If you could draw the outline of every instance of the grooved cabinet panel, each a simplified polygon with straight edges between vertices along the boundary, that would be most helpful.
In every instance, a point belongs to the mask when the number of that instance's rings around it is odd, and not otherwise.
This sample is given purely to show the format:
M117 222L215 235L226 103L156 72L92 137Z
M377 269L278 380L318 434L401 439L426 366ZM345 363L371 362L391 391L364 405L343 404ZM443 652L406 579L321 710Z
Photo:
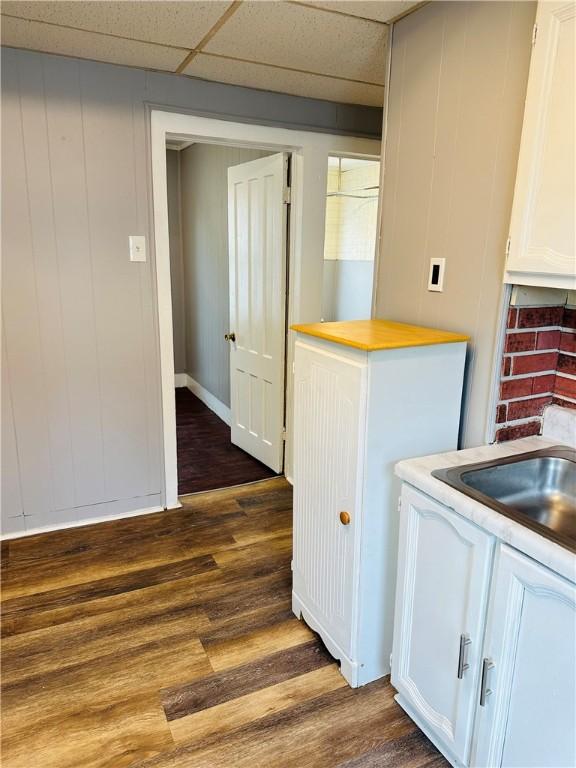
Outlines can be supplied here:
M355 648L353 616L357 597L355 587L357 566L356 555L360 534L359 494L362 482L359 465L359 452L365 405L364 391L368 368L331 354L323 354L299 344L297 348L297 377L295 381L295 452L294 467L296 516L294 522L294 590L307 604L332 638L351 657ZM348 512L352 521L344 526L338 517L341 511Z

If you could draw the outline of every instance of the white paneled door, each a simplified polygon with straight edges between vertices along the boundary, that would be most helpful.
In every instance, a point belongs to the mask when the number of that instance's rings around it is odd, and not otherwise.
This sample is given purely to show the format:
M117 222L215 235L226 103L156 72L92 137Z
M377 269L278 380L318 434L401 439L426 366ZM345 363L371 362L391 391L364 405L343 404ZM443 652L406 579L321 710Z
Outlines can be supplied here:
M230 294L231 437L232 442L277 472L283 470L284 438L284 396L287 212L286 201L288 154L280 153L228 168L228 207Z

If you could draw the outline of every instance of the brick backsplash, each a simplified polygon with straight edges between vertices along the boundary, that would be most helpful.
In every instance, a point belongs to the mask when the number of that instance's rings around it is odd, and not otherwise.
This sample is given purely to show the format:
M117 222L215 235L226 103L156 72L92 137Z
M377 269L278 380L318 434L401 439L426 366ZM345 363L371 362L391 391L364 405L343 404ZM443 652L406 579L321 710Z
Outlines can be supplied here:
M537 307L509 307L501 372L500 392L496 413L496 438L498 442L540 434L543 409L550 404L556 404L576 409L576 309L563 306L541 306Z

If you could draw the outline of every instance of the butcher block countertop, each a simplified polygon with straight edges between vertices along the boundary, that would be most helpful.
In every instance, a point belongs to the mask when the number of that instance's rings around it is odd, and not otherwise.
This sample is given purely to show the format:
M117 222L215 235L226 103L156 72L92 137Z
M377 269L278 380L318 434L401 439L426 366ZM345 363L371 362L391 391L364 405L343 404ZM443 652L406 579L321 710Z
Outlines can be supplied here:
M340 322L332 322L292 325L292 330L336 343L366 351L373 351L416 346L424 346L469 341L468 336L452 332L378 319Z

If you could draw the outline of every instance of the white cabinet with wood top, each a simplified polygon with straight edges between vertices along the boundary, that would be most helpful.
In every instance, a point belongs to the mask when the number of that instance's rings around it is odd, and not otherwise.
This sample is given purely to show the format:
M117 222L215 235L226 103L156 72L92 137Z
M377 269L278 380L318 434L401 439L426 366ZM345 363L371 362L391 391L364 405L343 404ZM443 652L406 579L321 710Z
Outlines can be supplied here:
M575 208L576 204L574 168L575 164L575 27L576 5L572 0L554 1L538 3L521 143L513 204L505 279L507 283L574 289L576 285Z
M419 453L454 449L457 443L466 345L465 336L381 321L355 321L348 323L327 323L296 327L294 391L294 510L293 611L319 633L332 654L341 661L341 672L352 686L362 685L390 672L398 516L398 485L392 472L396 460Z

